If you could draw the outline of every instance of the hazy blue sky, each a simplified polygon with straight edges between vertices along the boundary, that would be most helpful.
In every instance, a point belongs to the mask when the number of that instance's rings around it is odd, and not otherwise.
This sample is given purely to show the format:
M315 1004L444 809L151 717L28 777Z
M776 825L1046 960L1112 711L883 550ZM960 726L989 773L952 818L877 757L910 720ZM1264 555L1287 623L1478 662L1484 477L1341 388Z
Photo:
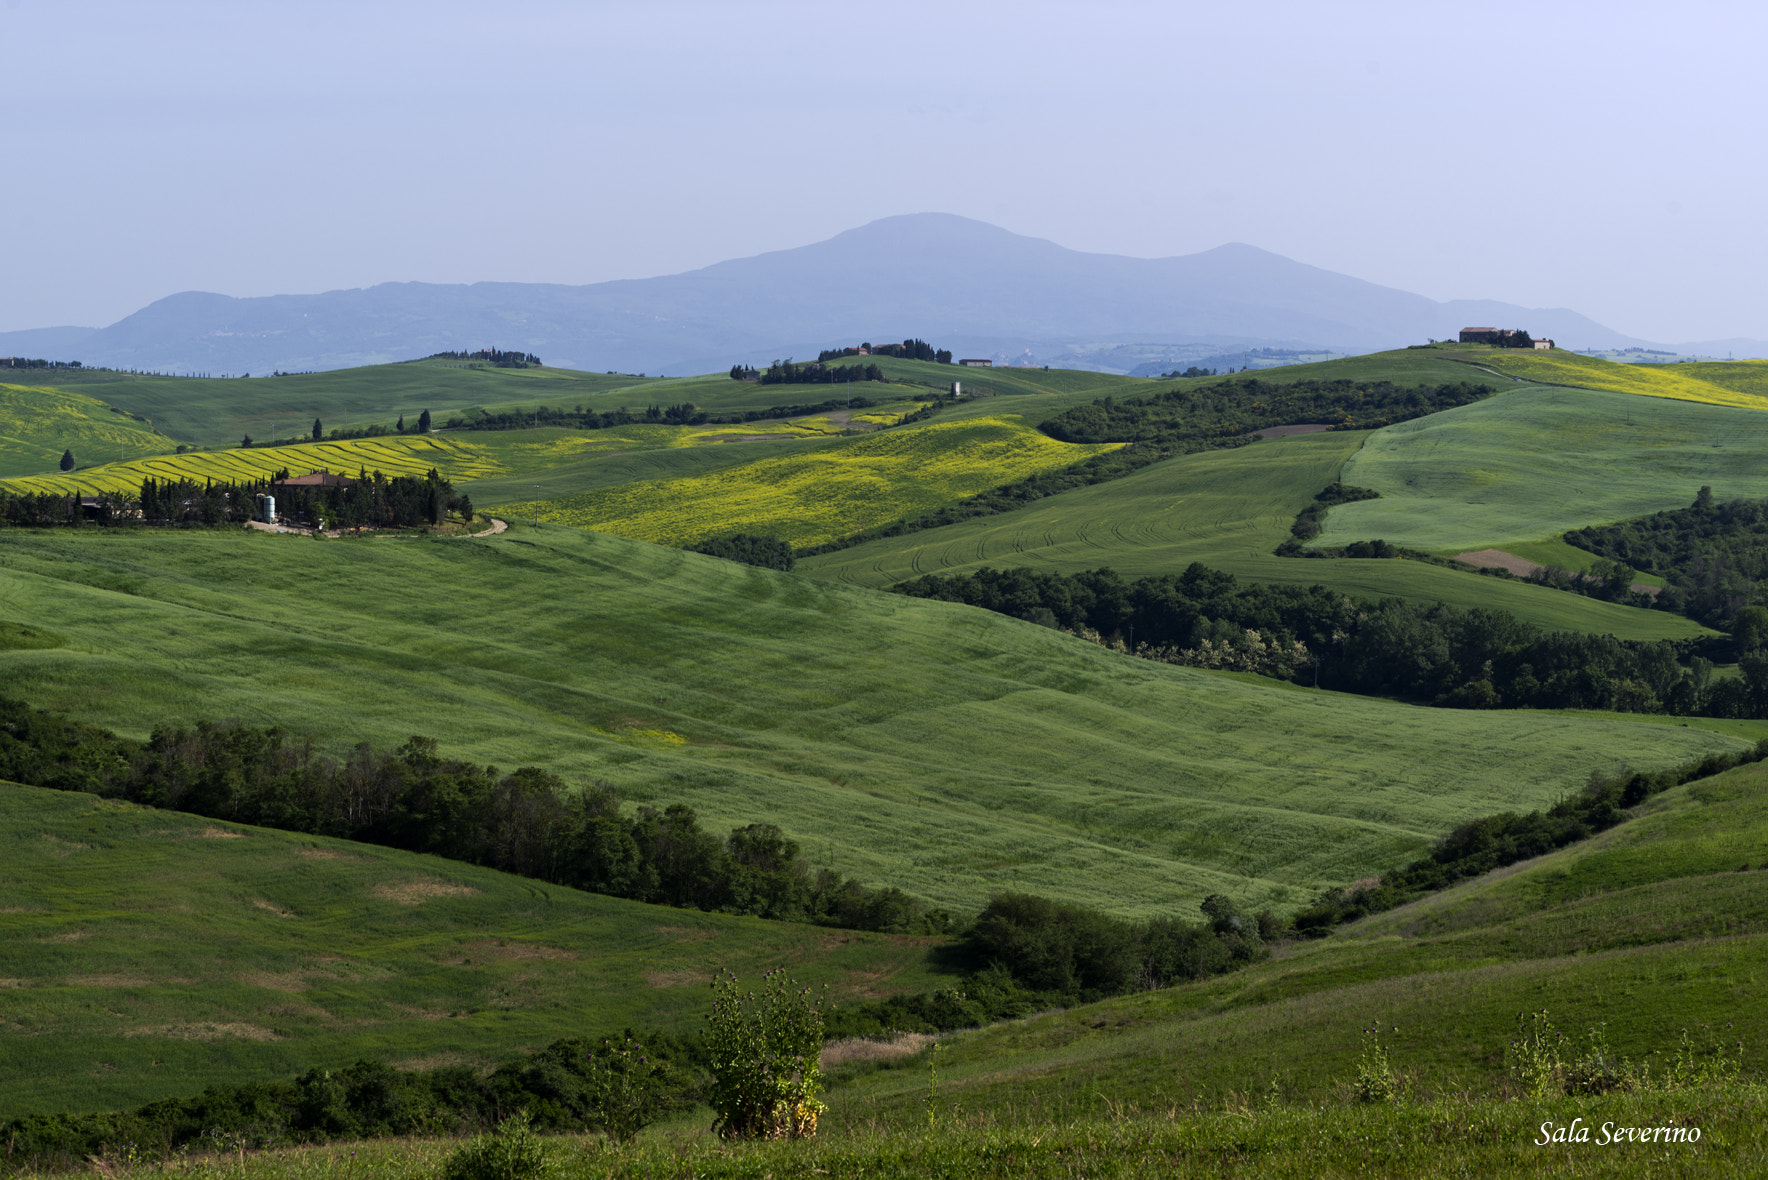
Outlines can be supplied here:
M243 295L320 291L396 280L585 282L668 273L821 239L886 214L955 212L1078 249L1156 258L1240 240L1313 264L1431 296L1572 307L1624 332L1660 340L1768 335L1768 248L1762 228L1768 113L1761 56L1768 19L1752 4L1164 4L671 2L325 3L1 0L0 329L106 324L163 295L194 288Z

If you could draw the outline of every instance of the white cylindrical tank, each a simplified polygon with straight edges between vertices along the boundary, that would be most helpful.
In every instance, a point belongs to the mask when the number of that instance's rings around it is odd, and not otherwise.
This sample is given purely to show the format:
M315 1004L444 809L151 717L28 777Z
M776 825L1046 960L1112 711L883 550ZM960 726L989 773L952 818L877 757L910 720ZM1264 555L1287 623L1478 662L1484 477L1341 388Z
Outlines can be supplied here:
M262 522L275 524L276 502L274 495L265 494L262 498Z

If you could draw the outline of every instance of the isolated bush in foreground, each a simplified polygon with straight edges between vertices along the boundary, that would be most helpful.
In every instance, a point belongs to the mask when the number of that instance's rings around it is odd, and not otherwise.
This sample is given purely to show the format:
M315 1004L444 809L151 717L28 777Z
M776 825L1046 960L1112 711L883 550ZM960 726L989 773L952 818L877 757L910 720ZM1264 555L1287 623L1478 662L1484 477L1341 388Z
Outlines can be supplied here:
M522 1111L502 1122L494 1133L475 1137L450 1155L439 1172L440 1180L540 1180L552 1171L544 1146L534 1132L527 1111Z
M709 1100L716 1114L714 1129L726 1139L810 1138L816 1134L818 1117L827 1107L817 1099L821 1088L820 1063L824 1025L821 1001L776 969L764 975L761 992L741 992L736 975L726 972L713 980L714 999L705 1044L713 1079Z

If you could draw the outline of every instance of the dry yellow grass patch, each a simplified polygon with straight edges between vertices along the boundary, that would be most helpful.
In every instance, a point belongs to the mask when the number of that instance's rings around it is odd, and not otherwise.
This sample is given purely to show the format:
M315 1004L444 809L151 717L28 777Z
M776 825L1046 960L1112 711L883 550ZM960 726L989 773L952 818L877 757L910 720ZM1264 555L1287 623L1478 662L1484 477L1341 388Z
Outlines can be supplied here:
M480 891L473 887L432 879L417 878L397 883L391 883L374 888L371 892L376 897L402 905L418 905L428 900L440 897L460 897L476 895Z
M241 981L249 985L272 990L294 993L308 990L312 985L305 976L297 972L276 973L266 972L251 972L239 976Z
M710 972L705 970L689 969L678 969L663 971L648 971L643 974L648 986L654 989L660 989L696 985L704 985L710 982Z
M702 941L711 939L716 936L714 931L704 929L665 925L654 927L655 932L678 941Z
M577 953L544 944L506 941L500 939L482 941L469 944L463 949L484 957L518 960L531 959L560 960L575 960L580 957Z
M933 1035L921 1033L903 1033L890 1040L874 1040L856 1037L843 1039L825 1045L821 1052L820 1065L826 1069L848 1062L896 1060L916 1055L930 1047L936 1039Z
M298 855L305 859L327 861L336 861L359 862L364 858L335 850L315 847L304 847L298 850Z
M47 943L69 943L79 941L87 937L87 932L80 930L63 932L59 934L40 937L37 941Z
M201 838L218 839L244 838L248 833L223 828L212 825L200 831Z
M282 1039L271 1030L258 1025L242 1022L194 1022L190 1023L136 1028L125 1032L125 1036L197 1041L211 1041L231 1038L258 1041L276 1041Z
M252 904L257 908L264 910L282 918L296 917L295 912L284 909L265 899L253 899Z
M154 981L145 977L111 973L72 976L68 978L68 983L78 986L112 988L152 986Z
M0 978L0 990L18 988L22 988L29 986L27 981L23 979L13 978Z

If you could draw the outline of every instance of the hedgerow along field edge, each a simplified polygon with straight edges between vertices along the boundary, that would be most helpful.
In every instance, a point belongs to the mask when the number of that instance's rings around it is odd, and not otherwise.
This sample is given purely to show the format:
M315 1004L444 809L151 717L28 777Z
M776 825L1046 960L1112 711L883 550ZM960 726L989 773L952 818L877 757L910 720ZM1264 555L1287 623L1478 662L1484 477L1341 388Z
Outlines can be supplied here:
M1538 807L1620 761L1657 768L1745 741L1705 730L1550 714L1435 710L1153 664L986 611L833 585L577 530L517 525L495 539L325 540L237 531L0 534L0 621L27 621L60 646L0 651L0 673L20 696L141 738L157 725L227 717L286 727L339 756L363 739L389 749L416 732L440 739L445 754L504 766L541 765L576 783L602 779L634 802L689 803L715 831L757 821L778 823L814 860L873 885L895 885L959 913L975 911L993 890L1020 890L1073 900L1129 917L1192 912L1205 894L1225 892L1250 909L1299 904L1319 888L1400 863L1463 819L1510 807Z

